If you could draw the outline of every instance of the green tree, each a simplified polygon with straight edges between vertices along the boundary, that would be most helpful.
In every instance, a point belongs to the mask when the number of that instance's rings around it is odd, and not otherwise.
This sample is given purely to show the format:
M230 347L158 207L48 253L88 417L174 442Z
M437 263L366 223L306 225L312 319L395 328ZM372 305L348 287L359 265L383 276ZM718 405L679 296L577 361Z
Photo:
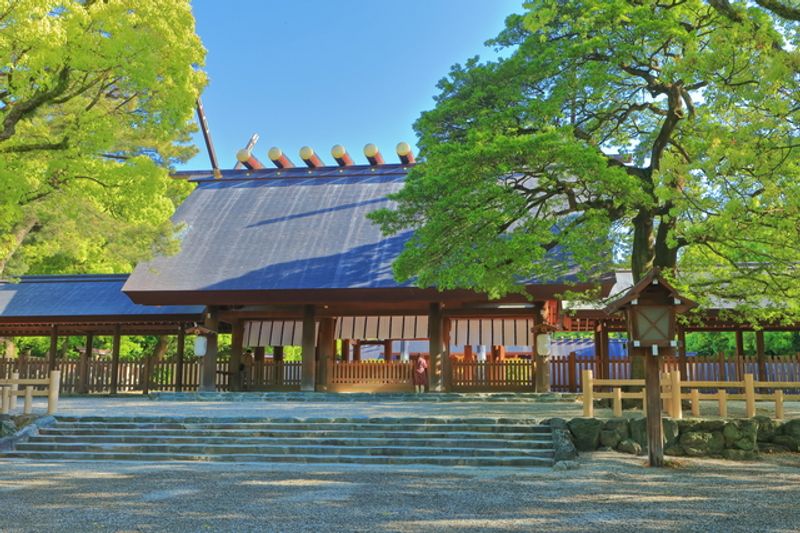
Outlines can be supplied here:
M484 63L475 58L455 67L440 83L436 105L416 122L422 163L413 169L403 190L395 195L396 207L372 215L388 234L414 229L414 235L394 266L397 278L444 289L470 288L498 296L519 289L519 279L551 279L579 272L579 278L612 268L615 262L629 265L636 279L655 266L677 273L679 287L708 307L724 297L742 302L737 311L752 319L796 319L800 314L800 292L796 264L800 257L800 186L798 160L800 110L798 32L791 7L780 2L674 0L541 0L525 3L526 13L508 17L506 29L489 43L500 51L501 59Z
M159 250L169 250L173 245L170 218L177 203L187 194L187 185L168 178L168 165L189 158L195 150L186 144L192 130L192 107L206 79L201 69L205 52L195 32L193 17L188 0L0 0L0 274L59 272L128 272L135 262Z

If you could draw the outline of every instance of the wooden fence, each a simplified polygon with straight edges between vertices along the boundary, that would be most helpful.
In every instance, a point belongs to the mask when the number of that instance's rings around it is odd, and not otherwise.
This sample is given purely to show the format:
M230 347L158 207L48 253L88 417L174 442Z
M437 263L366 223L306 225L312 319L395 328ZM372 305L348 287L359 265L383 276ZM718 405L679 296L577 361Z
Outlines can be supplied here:
M800 401L800 393L797 382L763 381L755 380L753 374L746 373L741 381L682 381L680 371L674 370L663 373L661 377L661 397L664 409L670 417L680 420L683 416L683 399L690 402L692 416L700 417L700 400L712 400L717 402L719 417L728 417L728 401L745 401L745 416L750 418L756 415L756 401L768 401L774 403L775 419L784 419L784 401ZM646 406L645 395L645 379L595 379L592 370L583 370L582 381L587 385L582 392L583 402L583 413L586 418L594 416L594 399L612 399L613 416L622 416L622 399L642 399L643 412ZM610 392L595 392L596 387L610 389Z
M252 365L247 367L243 381L243 389L248 390L299 390L302 378L302 362L287 362L257 361Z
M329 362L327 367L328 391L333 392L409 392L413 391L412 378L413 362L383 362L355 361L353 362Z
M451 361L450 366L451 370L450 387L454 392L484 392L497 391L520 392L525 391L529 392L534 390L535 367L533 361L522 359L510 359L510 360L490 362L486 361Z
M60 388L60 372L56 370L50 372L48 377L42 379L20 378L19 373L12 373L10 377L5 379L0 379L0 414L9 414L16 406L18 396L24 396L23 414L32 414L32 400L34 396L46 396L48 400L47 414L56 414Z

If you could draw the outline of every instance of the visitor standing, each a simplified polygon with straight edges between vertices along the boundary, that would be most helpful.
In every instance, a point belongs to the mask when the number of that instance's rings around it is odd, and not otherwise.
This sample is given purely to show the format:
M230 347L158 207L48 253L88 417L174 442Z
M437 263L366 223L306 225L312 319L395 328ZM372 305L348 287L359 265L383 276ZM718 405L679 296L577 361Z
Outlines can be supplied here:
M413 376L412 376L415 392L418 393L424 392L428 383L428 361L421 355L419 355L414 363Z

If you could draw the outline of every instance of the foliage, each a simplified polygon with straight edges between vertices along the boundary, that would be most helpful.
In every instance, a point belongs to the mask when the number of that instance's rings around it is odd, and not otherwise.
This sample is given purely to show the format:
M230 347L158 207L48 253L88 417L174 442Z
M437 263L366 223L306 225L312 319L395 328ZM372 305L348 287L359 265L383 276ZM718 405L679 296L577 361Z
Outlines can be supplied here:
M128 272L136 261L158 251L170 251L173 246L170 218L177 203L187 194L187 184L169 179L167 166L190 157L195 149L187 145L194 103L206 79L200 69L205 52L195 32L189 1L183 0L0 0L0 274L60 272Z
M654 265L678 273L677 286L708 308L725 298L741 302L735 311L749 320L800 318L800 286L795 265L800 258L800 184L798 164L798 122L800 115L798 25L779 10L781 2L763 0L764 8L744 1L658 0L540 0L525 4L526 14L509 16L505 30L490 43L502 52L501 59L482 63L476 58L455 66L440 84L435 108L422 114L416 124L422 160L411 172L403 190L393 196L398 206L372 214L388 234L414 230L414 235L394 266L397 278L443 289L468 288L499 296L520 289L519 280L551 280L577 274L579 279L613 268L615 260L629 264L636 280Z

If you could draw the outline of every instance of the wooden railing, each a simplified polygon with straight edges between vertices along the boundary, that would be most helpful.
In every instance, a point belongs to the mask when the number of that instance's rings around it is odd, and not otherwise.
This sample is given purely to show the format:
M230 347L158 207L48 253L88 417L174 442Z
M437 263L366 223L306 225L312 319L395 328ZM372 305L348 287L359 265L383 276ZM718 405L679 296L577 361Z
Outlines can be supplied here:
M0 414L9 414L16 406L18 396L24 397L23 414L31 414L33 396L48 396L47 414L56 414L59 396L60 372L56 370L50 372L49 378L41 379L20 378L18 373L13 373L9 379L0 379Z
M329 392L409 392L413 391L412 378L412 362L381 362L357 361L355 362L329 362L327 370L328 381L327 386Z
M243 381L243 386L245 390L299 390L302 378L302 362L276 362L268 361L264 362L258 361L252 365L247 367Z
M690 400L692 416L700 417L700 400L713 400L717 402L719 417L728 417L728 401L745 401L745 416L750 418L756 415L756 401L769 401L775 404L775 419L784 419L784 401L800 401L800 393L797 382L755 381L753 374L744 374L744 379L740 381L683 381L678 370L662 373L661 380L661 397L665 410L672 418L679 419L683 417L682 400ZM614 416L622 416L622 399L645 399L645 381L641 379L595 379L592 370L584 370L582 380L585 385L582 393L583 401L583 413L586 418L594 416L594 399L612 399L612 408ZM596 387L607 388L611 391L595 391ZM642 401L642 407L646 407L646 402ZM771 392L757 392L766 389ZM730 390L738 391L731 394Z
M450 386L453 391L460 392L477 392L498 391L521 392L533 392L535 385L535 365L531 360L519 359L490 362L486 361L451 361L451 371Z

